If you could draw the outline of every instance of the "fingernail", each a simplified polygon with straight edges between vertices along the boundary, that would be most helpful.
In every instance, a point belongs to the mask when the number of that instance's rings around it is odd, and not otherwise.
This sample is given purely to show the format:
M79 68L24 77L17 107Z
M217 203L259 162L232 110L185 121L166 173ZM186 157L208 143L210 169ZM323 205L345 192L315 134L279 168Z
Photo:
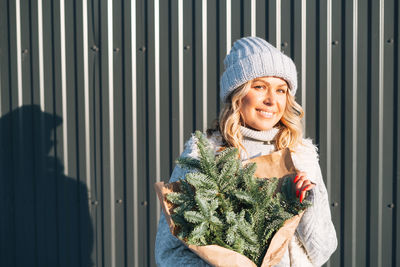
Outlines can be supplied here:
M299 195L299 190L296 190L296 197L300 196Z
M293 182L296 183L298 179L299 176L297 175L294 180Z
M300 195L300 203L302 203L303 197L303 195Z

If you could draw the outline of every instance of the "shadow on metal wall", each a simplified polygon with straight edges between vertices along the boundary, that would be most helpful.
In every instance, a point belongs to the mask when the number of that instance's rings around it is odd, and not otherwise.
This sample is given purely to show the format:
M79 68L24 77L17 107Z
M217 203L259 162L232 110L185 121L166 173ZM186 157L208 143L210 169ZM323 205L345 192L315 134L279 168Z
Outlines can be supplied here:
M93 234L89 211L86 186L73 177L68 177L63 174L63 166L58 158L53 155L61 154L55 150L54 129L62 123L62 119L51 114L43 112L35 104L21 107L0 117L0 266L92 266L91 256L93 245Z

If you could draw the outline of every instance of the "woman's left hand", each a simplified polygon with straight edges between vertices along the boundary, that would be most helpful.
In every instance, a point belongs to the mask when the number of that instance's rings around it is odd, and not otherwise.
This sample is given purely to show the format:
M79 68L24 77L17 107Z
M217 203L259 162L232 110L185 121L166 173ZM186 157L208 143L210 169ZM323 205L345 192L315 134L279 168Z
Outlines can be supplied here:
M315 184L310 181L310 180L306 178L306 173L302 172L298 172L294 180L292 181L295 183L296 197L300 197L299 198L301 204L305 196L306 192L314 188L315 186Z

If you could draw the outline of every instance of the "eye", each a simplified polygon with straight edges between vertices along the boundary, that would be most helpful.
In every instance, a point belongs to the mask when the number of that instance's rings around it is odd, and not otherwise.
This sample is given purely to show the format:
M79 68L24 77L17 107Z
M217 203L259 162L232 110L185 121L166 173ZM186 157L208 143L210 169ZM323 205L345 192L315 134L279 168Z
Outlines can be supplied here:
M280 93L286 93L287 89L285 88L279 88L277 91Z
M265 89L265 86L261 85L256 85L254 86L253 87L253 88L262 90Z

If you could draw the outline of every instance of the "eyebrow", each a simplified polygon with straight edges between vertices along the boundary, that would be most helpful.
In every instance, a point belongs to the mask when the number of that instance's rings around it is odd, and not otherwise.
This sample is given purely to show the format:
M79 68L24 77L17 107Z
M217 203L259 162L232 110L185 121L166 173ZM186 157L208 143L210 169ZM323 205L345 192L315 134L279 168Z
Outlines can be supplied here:
M254 79L252 83L258 82L262 82L266 84L270 85L270 83L265 81L261 79ZM277 85L277 87L281 87L284 86L288 87L287 83L285 81L284 83Z

